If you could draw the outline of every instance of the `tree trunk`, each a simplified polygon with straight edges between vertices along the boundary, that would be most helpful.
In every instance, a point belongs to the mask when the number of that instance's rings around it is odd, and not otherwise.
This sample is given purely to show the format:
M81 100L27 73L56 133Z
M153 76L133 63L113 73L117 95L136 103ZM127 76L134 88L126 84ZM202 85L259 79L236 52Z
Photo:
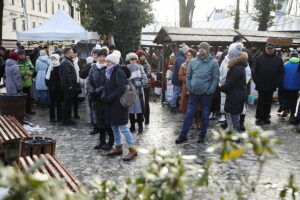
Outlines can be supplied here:
M291 3L287 6L289 6L287 12L288 15L292 14L291 13L294 1L292 0L288 1Z
M239 29L240 19L240 0L237 0L236 5L235 18L234 29Z
M269 22L270 20L271 6L272 0L261 0L261 4L262 4L260 9L261 14L258 18L259 25L258 30L261 31L267 31Z
M0 0L0 45L2 45L3 29L2 30L3 26L3 14L4 4L4 0Z
M193 16L195 5L195 0L188 0L186 4L186 0L179 0L179 13L180 27L190 27L192 26L192 22Z
M250 13L249 12L250 3L249 0L246 0L246 13Z

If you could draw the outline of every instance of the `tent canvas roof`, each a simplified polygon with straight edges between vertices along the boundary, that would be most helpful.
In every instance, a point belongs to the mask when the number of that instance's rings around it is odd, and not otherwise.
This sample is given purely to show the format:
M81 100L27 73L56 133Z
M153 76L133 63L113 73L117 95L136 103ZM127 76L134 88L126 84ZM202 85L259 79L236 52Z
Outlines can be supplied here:
M39 26L33 29L22 32L18 32L17 35L17 40L20 41L60 41L81 40L86 40L95 39L90 37L94 34L89 33L79 24L67 14L63 11L59 11L48 20Z

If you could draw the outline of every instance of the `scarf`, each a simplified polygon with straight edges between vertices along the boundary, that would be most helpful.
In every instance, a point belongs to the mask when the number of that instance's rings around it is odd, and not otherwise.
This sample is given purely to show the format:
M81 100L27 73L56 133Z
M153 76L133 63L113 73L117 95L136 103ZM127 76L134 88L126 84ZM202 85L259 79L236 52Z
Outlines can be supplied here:
M79 83L79 73L80 69L78 64L79 58L77 57L73 59L74 63L74 67L76 72L77 78L77 83Z
M106 72L106 77L109 81L111 77L111 75L113 71L116 67L118 65L115 65L108 67L105 72Z
M59 60L54 60L56 61L51 61L50 66L47 71L46 75L45 79L46 77L46 80L50 80L51 75L51 71L52 72L54 67L58 67L60 64Z

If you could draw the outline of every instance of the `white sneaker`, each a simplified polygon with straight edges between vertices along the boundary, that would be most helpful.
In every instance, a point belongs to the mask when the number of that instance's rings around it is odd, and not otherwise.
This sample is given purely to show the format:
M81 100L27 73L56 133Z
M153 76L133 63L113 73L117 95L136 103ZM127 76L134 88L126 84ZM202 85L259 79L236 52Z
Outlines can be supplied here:
M226 118L224 114L222 114L218 121L221 123L221 122L225 122L226 120Z
M212 112L209 117L209 121L210 120L214 119L214 114Z

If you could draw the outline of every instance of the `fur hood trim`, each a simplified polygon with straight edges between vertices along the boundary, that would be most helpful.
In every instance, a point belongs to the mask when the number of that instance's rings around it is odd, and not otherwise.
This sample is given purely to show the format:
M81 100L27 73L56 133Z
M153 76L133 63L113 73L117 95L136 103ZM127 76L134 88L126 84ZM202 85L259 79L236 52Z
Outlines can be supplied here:
M228 64L228 68L230 68L238 64L243 64L243 66L246 62L247 64L248 58L248 57L247 53L243 52L237 59L232 62Z

